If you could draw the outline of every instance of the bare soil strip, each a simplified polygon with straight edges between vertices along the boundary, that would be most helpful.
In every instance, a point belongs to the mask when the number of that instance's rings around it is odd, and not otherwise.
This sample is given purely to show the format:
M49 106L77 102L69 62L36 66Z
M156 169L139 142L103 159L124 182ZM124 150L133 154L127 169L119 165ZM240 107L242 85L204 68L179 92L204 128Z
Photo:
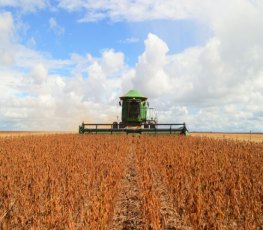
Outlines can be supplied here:
M154 177L154 184L153 182L154 188L156 193L159 198L160 204L160 209L161 217L160 222L161 220L161 225L164 229L169 230L176 230L177 228L176 218L177 216L175 209L173 208L171 200L166 188L162 182L161 184L160 178Z
M131 147L127 157L127 168L124 176L121 182L120 192L116 200L112 221L110 228L112 230L116 230L123 229L121 230L136 229L153 229L151 225L147 227L144 218L144 207L142 194L143 192L140 186L140 181L139 168L138 160L135 153L135 149L133 149L137 146L131 143ZM168 230L189 230L194 229L187 226L180 217L180 216L173 206L172 198L169 196L169 192L165 184L161 179L160 175L158 174L158 170L154 170L155 166L151 165L152 170L153 185L153 189L151 192L156 196L159 201L160 205L160 223L161 229Z
M138 178L137 174L138 174L136 158L133 149L132 145L127 157L127 161L128 160L126 173L122 180L121 185L119 196L117 198L116 205L114 210L114 214L111 228L112 230L123 229L123 230L144 229L143 215L142 210L142 206L141 189L139 186Z
M162 228L166 230L188 230L193 229L193 228L186 226L181 219L180 216L176 210L173 206L172 198L169 194L169 192L165 184L161 179L160 175L159 174L158 175L156 170L154 170L153 173L153 187L154 191L159 198L160 204L160 212L161 216L160 220Z

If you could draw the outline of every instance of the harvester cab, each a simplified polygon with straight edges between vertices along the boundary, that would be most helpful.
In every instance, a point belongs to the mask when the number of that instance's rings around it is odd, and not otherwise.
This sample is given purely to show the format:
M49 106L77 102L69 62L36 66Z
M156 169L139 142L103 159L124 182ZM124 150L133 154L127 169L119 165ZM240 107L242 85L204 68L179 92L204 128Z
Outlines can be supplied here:
M123 128L126 127L140 127L142 123L146 123L147 107L147 102L146 104L147 99L146 97L142 95L139 91L135 90L131 90L123 96L120 97L122 107L121 120L120 126Z
M121 112L121 121L119 122L116 121L111 124L86 124L83 122L79 127L79 134L90 133L149 133L147 134L154 133L154 134L161 133L177 133L186 135L188 131L186 127L185 123L181 123L157 124L157 116L154 108L149 108L149 104L146 97L137 90L130 90L124 95L120 97L119 105L122 107Z

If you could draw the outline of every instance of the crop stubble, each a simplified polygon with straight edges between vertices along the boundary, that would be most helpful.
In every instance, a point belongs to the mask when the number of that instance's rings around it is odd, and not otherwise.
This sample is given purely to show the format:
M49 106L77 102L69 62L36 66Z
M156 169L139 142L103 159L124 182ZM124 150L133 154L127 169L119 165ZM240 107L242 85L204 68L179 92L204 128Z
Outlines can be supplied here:
M26 136L14 138L0 138L0 229L7 229L34 228L47 229L173 229L260 229L263 225L263 178L263 143L245 142L195 137L110 135L95 135L52 134L41 136Z

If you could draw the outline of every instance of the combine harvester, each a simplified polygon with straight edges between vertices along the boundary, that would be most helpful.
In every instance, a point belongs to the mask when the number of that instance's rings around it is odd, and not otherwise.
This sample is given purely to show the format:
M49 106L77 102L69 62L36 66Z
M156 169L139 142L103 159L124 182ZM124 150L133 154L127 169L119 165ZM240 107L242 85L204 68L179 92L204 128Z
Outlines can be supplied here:
M180 134L187 135L188 133L185 123L172 123L158 124L154 108L149 108L149 104L147 101L147 97L143 96L138 90L131 90L123 96L121 96L119 104L122 108L121 123L116 121L111 124L87 124L83 122L79 127L79 134L92 133L111 133L109 134L118 133L135 133L144 134L142 133L151 134L158 134L162 133L173 134Z

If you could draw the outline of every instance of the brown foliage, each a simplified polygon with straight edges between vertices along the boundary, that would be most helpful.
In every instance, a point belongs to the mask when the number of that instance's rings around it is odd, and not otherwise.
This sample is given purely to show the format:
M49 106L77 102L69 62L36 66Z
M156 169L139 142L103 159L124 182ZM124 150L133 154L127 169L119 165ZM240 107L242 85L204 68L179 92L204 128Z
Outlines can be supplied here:
M240 142L193 137L157 136L103 135L83 135L65 134L61 135L28 136L16 138L0 138L0 229L36 228L45 229L108 229L112 221L117 197L120 191L122 178L124 177L131 154L135 157L136 181L140 189L136 188L142 200L142 210L145 229L166 229L169 223L175 224L178 229L259 229L263 224L263 143ZM168 213L172 206L173 212Z
M263 207L262 203L263 185L263 145L249 142L237 142L226 140L218 140L206 138L179 137L175 138L170 136L142 136L138 145L137 151L145 172L144 174L148 177L146 184L149 186L152 182L150 175L157 171L166 187L173 200L173 205L184 228L190 226L196 229L220 229L224 228L231 229L260 229L263 225ZM159 216L160 221L163 216ZM153 201L150 203L158 203Z
M39 136L25 137L10 139L0 139L0 213L6 213L0 221L0 228L13 229L23 226L27 228L33 227L63 229L84 228L86 225L93 229L99 226L106 226L110 218L114 198L123 169L123 163L127 146L122 143L125 142L123 137L104 136L103 139L99 136L57 135L48 135L46 136ZM11 209L9 205L16 201Z

